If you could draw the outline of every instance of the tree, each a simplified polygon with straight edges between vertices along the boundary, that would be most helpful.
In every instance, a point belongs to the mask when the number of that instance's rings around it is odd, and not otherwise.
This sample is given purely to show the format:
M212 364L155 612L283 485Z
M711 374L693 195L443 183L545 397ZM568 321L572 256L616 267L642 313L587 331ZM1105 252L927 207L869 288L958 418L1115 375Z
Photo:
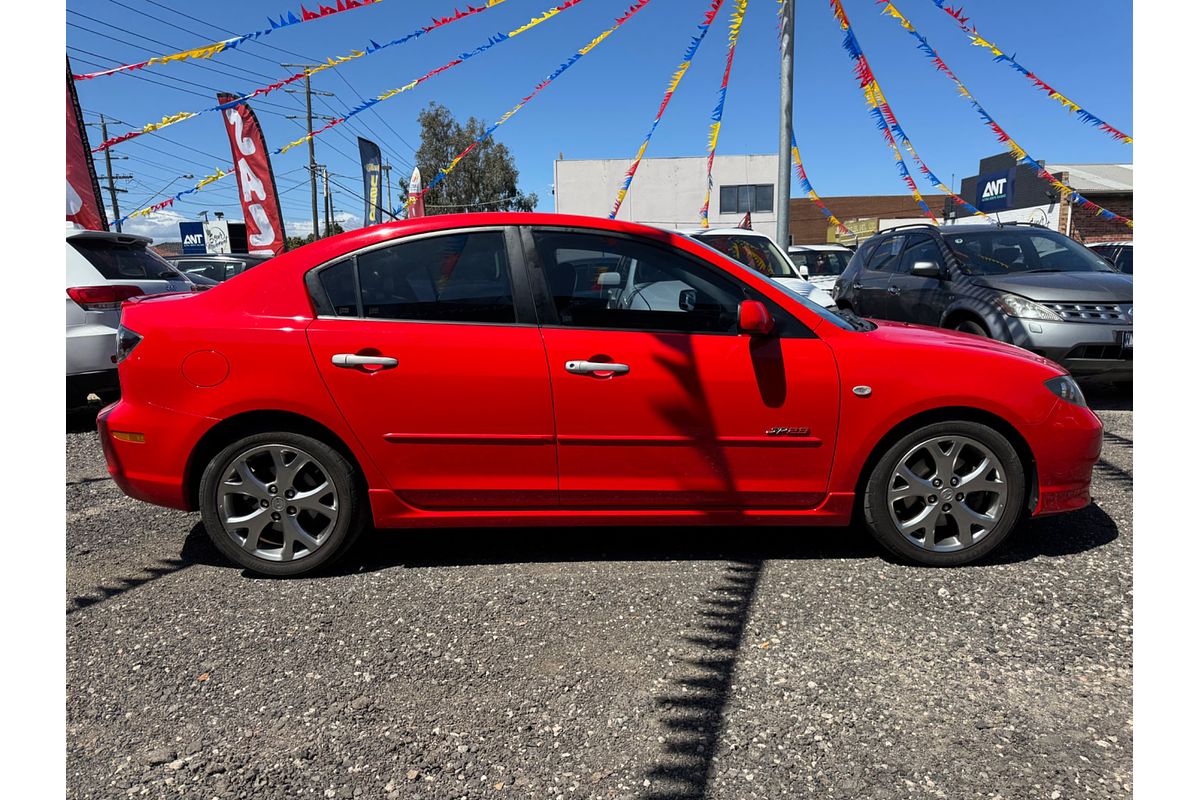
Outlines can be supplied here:
M517 187L518 173L511 154L505 145L488 138L479 144L436 186L424 196L426 214L453 213L467 211L532 211L538 202L536 193L521 194ZM421 144L415 156L425 185L485 131L486 125L472 116L464 126L456 121L448 108L432 102L418 116L421 132Z
M313 234L302 237L298 236L287 236L287 249L292 250L314 241ZM345 232L343 227L339 222L334 221L331 227L327 226L323 229L322 238L339 234Z

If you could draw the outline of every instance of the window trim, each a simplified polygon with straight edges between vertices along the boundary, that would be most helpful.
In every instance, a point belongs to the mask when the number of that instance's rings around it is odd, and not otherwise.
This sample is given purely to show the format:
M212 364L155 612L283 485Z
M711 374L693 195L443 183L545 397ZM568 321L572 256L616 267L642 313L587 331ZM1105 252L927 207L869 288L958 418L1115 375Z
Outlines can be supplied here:
M651 247L675 255L740 287L750 296L743 299L763 301L774 316L781 316L794 331L780 338L819 338L810 326L776 302L736 276L681 248L673 248L646 237L619 231L577 226L540 224L520 226L525 262L537 304L539 327L566 330L650 334L674 334L688 336L744 336L743 332L686 331L621 327L603 327L568 325L561 322L549 285L546 267L542 262L533 237L535 231L589 235L621 239Z
M314 319L417 324L504 326L524 327L537 326L537 321L522 258L523 254L513 225L487 225L448 228L422 232L373 243L342 254L307 270L304 275L305 286L313 307ZM370 318L364 316L357 260L359 256L378 250L428 238L485 232L498 232L502 234L514 309L514 322L502 322ZM320 280L320 273L341 263L346 260L353 261L352 274L354 278L357 306L356 316L342 316L336 314Z

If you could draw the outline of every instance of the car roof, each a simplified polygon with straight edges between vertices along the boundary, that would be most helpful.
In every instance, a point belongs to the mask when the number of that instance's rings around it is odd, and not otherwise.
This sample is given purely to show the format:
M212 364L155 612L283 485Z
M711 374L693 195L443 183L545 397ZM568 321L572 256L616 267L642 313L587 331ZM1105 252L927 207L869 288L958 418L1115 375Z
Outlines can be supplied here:
M840 252L844 251L851 252L849 248L842 245L832 244L805 244L803 245L789 245L788 252L797 251L836 252Z
M721 227L676 229L674 232L694 237L699 237L710 234L739 234L751 237L771 239L769 235L752 229L742 228L735 226L725 226Z
M1133 240L1121 240L1119 241L1111 241L1091 242L1086 244L1087 247L1106 246L1133 246Z
M149 237L111 231L101 231L67 227L65 233L65 239L78 239L105 240L126 244L131 244L138 242L148 245L154 241Z
M262 254L238 253L199 253L191 254L181 253L165 256L168 260L181 259L235 260L254 259L266 260L274 256Z

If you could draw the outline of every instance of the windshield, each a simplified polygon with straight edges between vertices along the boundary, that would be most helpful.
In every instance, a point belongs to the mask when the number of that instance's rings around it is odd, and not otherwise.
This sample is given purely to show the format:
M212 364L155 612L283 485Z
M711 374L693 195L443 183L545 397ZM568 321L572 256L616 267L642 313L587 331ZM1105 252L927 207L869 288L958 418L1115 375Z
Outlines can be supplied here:
M794 267L773 244L770 240L760 236L752 236L735 233L721 233L697 237L714 249L768 277L775 278L799 277Z
M96 238L84 238L80 237L67 240L106 280L139 279L185 280L181 274L164 259L141 242L128 243Z
M820 276L840 276L847 266L853 254L846 251L823 251L803 250L788 252L792 262L798 267L807 267L810 278Z
M950 231L944 237L967 274L974 275L997 275L1039 272L1115 272L1114 268L1103 258L1069 237L1050 230L1031 228L1005 228L1000 229L957 233Z

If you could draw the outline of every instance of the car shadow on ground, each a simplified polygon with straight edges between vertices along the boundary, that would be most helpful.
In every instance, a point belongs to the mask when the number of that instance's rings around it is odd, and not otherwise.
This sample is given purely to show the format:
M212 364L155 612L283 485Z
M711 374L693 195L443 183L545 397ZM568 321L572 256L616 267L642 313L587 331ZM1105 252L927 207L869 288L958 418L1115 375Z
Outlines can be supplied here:
M1133 396L1132 383L1121 383L1117 384L1091 381L1081 379L1079 383L1089 406L1094 410L1101 411L1133 411Z
M97 414L103 408L103 404L96 402L83 406L66 409L66 434L93 432L97 430Z

